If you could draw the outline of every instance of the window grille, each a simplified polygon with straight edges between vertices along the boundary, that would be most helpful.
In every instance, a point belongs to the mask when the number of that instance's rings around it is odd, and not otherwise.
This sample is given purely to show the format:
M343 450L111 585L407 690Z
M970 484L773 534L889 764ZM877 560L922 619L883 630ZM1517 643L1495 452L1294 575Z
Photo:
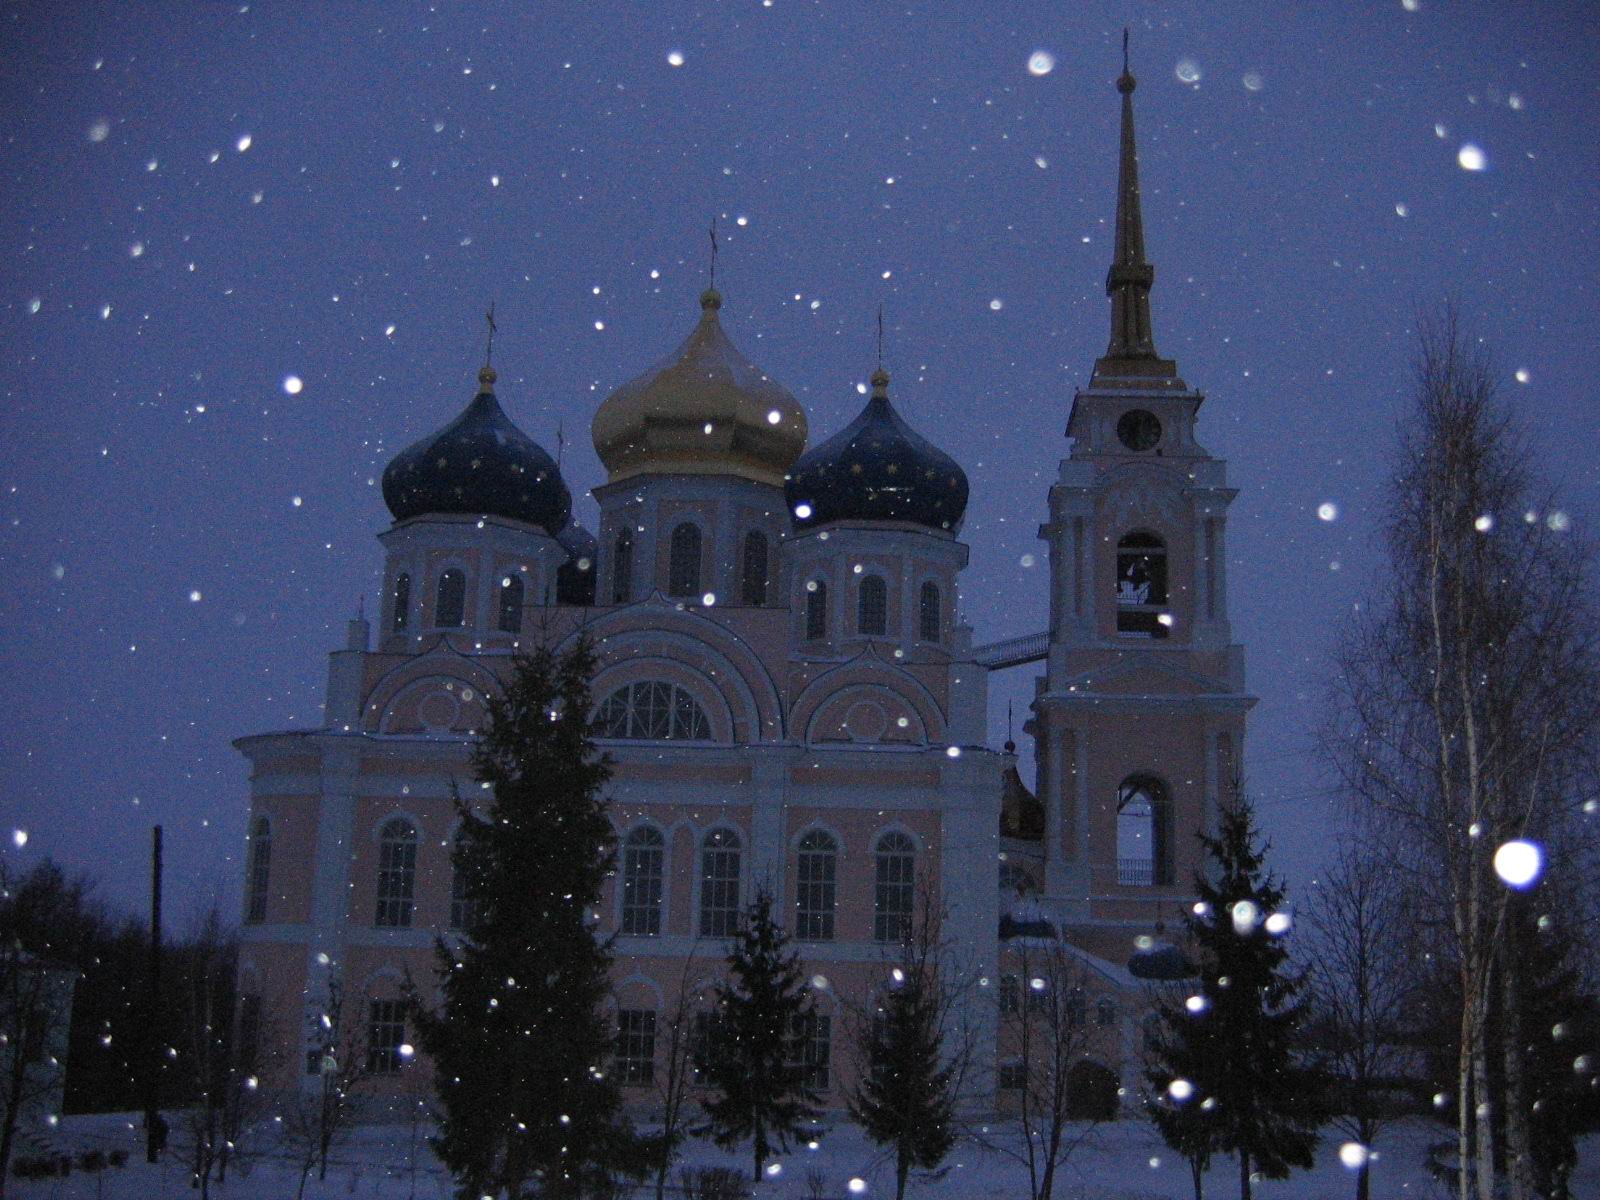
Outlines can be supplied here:
M833 838L824 831L812 831L802 838L798 848L795 937L802 941L832 941L835 935L837 848Z
M417 851L417 836L414 827L403 819L397 818L384 825L380 838L375 924L379 927L408 928L412 925Z

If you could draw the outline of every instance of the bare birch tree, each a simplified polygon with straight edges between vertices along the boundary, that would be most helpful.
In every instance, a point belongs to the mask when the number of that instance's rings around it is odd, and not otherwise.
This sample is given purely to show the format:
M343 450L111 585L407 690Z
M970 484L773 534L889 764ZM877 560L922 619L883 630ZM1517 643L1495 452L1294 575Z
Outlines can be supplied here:
M1493 992L1503 991L1508 1030L1517 1030L1516 955L1506 936L1507 890L1492 868L1497 849L1513 839L1559 842L1579 805L1593 796L1600 667L1589 541L1539 487L1521 428L1496 392L1495 374L1486 354L1463 335L1452 309L1422 325L1409 404L1402 419L1383 533L1390 568L1382 593L1347 629L1337 654L1333 711L1324 741L1356 812L1386 836L1374 850L1413 883L1407 900L1418 920L1438 919L1459 976L1461 1004L1456 1099L1460 1200L1467 1200L1473 1174L1481 1200L1493 1200L1496 1111L1503 1112L1512 1200L1532 1196L1525 1096L1517 1054L1504 1053L1505 1094L1492 1095L1487 1019Z
M1414 944L1404 933L1400 891L1385 863L1377 855L1349 847L1311 894L1306 919L1313 937L1309 977L1320 1069L1331 1080L1330 1122L1366 1151L1370 1151L1395 1108L1395 1093L1403 1084L1405 1067L1404 1030L1406 1003L1414 985L1407 952ZM1370 1193L1370 1164L1365 1155L1356 1170L1356 1200L1367 1200Z

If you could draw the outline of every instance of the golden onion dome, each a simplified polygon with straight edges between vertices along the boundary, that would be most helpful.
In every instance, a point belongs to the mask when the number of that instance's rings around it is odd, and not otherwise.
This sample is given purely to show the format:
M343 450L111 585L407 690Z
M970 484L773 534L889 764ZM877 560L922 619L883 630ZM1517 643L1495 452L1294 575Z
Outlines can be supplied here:
M612 483L646 473L730 475L781 487L787 472L804 447L808 431L804 410L791 394L745 358L724 333L717 315L722 303L720 293L709 289L701 298L702 316L692 334L671 356L650 371L616 389L599 408L592 422L593 443Z

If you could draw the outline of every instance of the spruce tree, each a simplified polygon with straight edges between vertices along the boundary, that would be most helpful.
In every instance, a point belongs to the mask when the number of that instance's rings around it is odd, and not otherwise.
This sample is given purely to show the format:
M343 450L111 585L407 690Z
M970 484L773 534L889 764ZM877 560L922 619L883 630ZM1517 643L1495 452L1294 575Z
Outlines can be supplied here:
M503 695L487 698L488 721L470 760L486 810L456 798L461 824L453 864L464 880L471 918L458 944L439 939L435 952L443 1004L437 1011L412 999L420 1045L433 1058L440 1124L434 1147L453 1175L462 1200L485 1196L572 1198L602 1193L619 1174L642 1178L649 1147L622 1116L620 1092L608 1069L614 1038L603 1004L610 990L611 943L596 936L589 916L616 854L601 792L611 771L591 739L588 683L596 662L586 641L563 653L543 646L515 659Z
M908 1174L913 1167L926 1170L936 1167L952 1148L956 1135L954 1111L959 1071L965 1048L945 1046L945 1024L953 1008L940 965L936 928L915 933L904 945L900 963L893 969L887 992L862 1026L865 1069L848 1104L850 1113L872 1141L891 1150L895 1158L896 1200L903 1199Z
M789 935L773 920L771 894L762 887L748 908L728 958L729 980L718 985L714 1015L706 1042L696 1050L697 1066L708 1080L712 1093L703 1103L708 1123L696 1132L709 1132L718 1145L727 1148L751 1140L756 1180L775 1148L787 1153L790 1138L799 1137L821 1114L819 1097L806 1085L805 1034L816 1013L795 952L789 949Z
M1158 1093L1150 1101L1153 1118L1168 1143L1195 1166L1209 1150L1238 1155L1241 1200L1250 1200L1252 1170L1268 1178L1285 1179L1292 1168L1311 1168L1321 1116L1315 1074L1297 1061L1296 1042L1305 1007L1303 977L1290 971L1282 933L1284 889L1267 868L1249 804L1241 800L1223 807L1216 836L1200 835L1211 864L1195 876L1199 901L1184 920L1191 950L1199 964L1199 984L1181 1004L1170 998L1157 1001L1159 1024L1147 1077Z

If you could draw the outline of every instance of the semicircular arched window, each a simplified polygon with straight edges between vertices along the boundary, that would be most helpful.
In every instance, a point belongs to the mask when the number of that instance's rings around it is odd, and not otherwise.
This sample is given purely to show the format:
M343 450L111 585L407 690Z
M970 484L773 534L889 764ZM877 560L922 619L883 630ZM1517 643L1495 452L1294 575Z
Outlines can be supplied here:
M521 631L523 615L525 589L521 576L517 574L508 574L502 577L499 590L498 627L500 631L515 634Z
M623 857L623 891L621 921L621 931L624 935L643 936L659 936L661 932L664 870L665 840L658 830L649 826L640 826L629 833L624 843Z
M712 737L709 721L702 707L688 691L676 685L661 681L640 681L622 687L611 693L601 705L596 714L596 737L634 740L668 740L709 741Z
M670 538L668 595L674 597L692 597L700 594L702 543L702 533L698 526L690 522L682 522L673 530Z
M1117 542L1116 596L1118 632L1159 638L1167 637L1171 616L1164 611L1168 603L1167 548L1160 537L1148 531L1135 531L1125 535Z
M835 934L836 885L838 849L835 839L825 831L813 830L801 839L797 852L795 937L802 941L833 941Z
M766 604L768 588L768 542L764 533L758 530L751 530L746 536L743 547L741 599L745 605L760 606Z
M883 636L886 632L887 602L886 586L882 578L870 574L862 580L858 592L858 632L864 636Z
M444 571L439 577L436 590L435 625L442 628L462 627L465 622L466 578L462 570L451 568Z
M1149 776L1131 776L1119 786L1117 814L1117 883L1131 886L1153 886L1170 884L1173 878L1170 850L1170 802L1165 786L1158 780Z
M269 892L270 868L272 843L270 822L266 816L259 816L253 824L250 840L245 924L258 924L265 922Z

